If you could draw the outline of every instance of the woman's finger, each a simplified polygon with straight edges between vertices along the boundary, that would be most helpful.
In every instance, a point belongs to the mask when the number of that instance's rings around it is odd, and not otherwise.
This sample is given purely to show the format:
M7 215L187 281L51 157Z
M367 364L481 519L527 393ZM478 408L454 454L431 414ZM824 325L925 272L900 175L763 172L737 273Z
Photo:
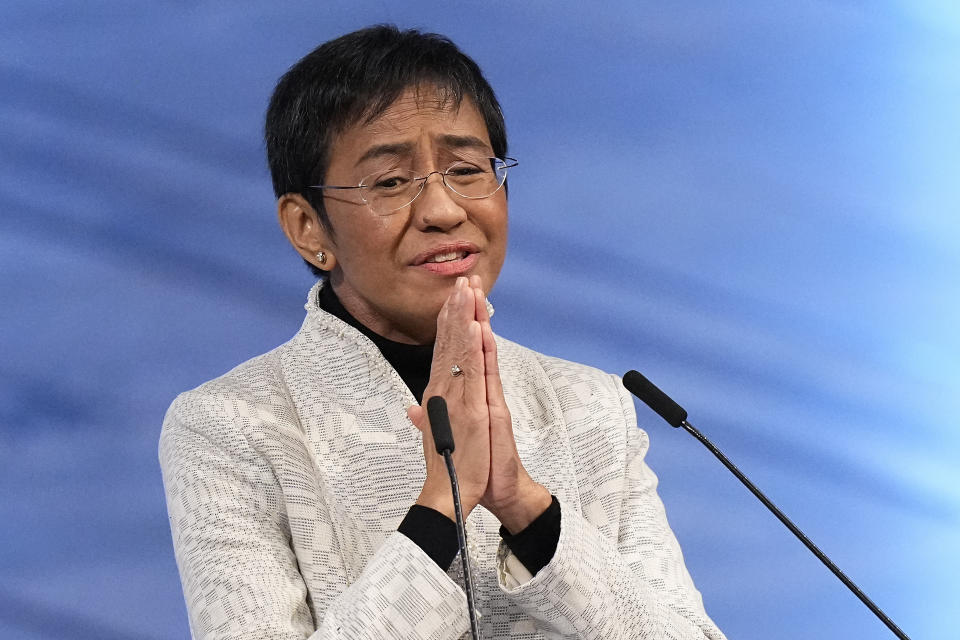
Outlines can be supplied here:
M478 289L482 291L482 280L481 276L477 275L471 275L469 281L470 286L474 288L474 289Z
M438 319L438 327L431 373L431 383L436 383L435 390L445 393L454 392L463 399L478 403L484 402L482 339L481 329L475 317L474 293L466 278L459 278Z
M493 409L502 409L506 408L500 376L496 344L491 325L485 297L480 281L479 276L474 276L477 280L477 285L474 289L475 295L474 308L477 319L481 327L481 347L483 352L485 387L488 405Z
M463 349L467 341L466 336L467 325L474 317L472 302L472 297L466 293L467 289L466 278L458 278L457 283L442 307L437 319L437 333L434 352L452 352Z
M503 391L502 382L499 371L499 365L495 340L489 320L481 324L483 354L484 358L484 375L486 399L490 412L492 426L499 419L505 419L509 424L509 411L507 407Z

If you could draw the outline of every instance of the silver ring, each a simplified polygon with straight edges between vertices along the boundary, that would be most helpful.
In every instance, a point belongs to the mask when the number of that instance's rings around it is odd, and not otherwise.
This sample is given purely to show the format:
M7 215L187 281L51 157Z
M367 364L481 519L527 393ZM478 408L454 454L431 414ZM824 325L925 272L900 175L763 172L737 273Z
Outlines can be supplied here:
M460 366L455 364L450 369L451 375L454 377L458 377L463 375L463 371Z

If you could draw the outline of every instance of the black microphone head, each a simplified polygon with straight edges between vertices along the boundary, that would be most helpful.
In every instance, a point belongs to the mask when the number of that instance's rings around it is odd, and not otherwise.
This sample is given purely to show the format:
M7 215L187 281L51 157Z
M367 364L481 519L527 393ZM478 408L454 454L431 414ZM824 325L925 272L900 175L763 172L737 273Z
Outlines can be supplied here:
M441 396L433 396L428 399L427 406L427 410L432 434L436 448L438 454L442 454L446 451L452 453L455 447L446 402Z
M687 417L687 412L674 401L639 372L632 370L624 374L622 381L626 389L642 401L673 427L679 428Z

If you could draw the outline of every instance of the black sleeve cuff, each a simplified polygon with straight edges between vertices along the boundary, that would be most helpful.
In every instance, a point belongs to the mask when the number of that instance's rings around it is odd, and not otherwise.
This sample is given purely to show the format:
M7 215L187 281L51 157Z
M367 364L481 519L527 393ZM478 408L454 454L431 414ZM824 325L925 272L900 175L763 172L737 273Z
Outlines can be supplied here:
M455 558L459 549L456 524L445 515L431 508L415 504L410 509L398 528L399 532L405 535L427 553L442 570L447 571Z
M534 575L550 562L555 552L559 540L561 525L561 509L557 498L553 495L551 504L547 509L524 529L515 535L510 535L506 528L501 526L499 532L504 541L513 553L527 569L530 573Z

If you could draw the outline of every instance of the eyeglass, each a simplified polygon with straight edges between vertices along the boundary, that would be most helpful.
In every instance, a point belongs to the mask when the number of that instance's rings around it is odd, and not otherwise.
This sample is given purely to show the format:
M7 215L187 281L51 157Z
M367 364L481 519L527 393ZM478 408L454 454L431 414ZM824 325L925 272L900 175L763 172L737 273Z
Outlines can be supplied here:
M444 171L435 171L419 176L414 171L398 168L377 172L364 177L357 186L313 185L309 188L325 190L338 190L357 189L362 200L376 215L386 215L408 206L422 193L428 179L434 174L439 174L444 185L456 195L469 199L482 199L494 195L506 183L507 169L519 165L515 158L485 157L458 161Z

